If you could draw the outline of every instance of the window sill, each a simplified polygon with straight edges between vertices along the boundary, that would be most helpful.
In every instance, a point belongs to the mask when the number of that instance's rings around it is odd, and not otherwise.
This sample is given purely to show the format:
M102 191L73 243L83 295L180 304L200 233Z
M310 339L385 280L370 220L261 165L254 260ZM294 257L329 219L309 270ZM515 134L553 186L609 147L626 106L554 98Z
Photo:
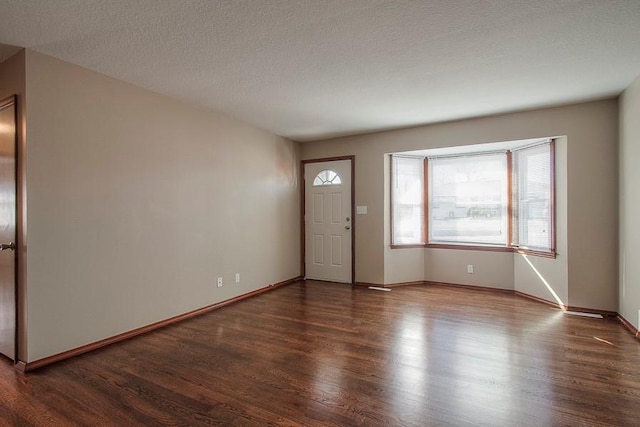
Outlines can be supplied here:
M402 245L394 244L390 245L390 249L412 249L417 248L440 249L467 250L495 252L508 252L551 259L555 259L557 255L556 251L548 252L521 248L500 246L455 244L430 243L426 244L410 244Z
M483 245L461 244L439 243L429 243L424 246L428 248L439 249L448 249L471 250L479 251L500 252L513 252L513 248L504 246Z
M512 248L514 252L523 255L527 255L546 258L552 259L556 259L557 253L554 251L548 252L544 251L528 249L524 248Z
M420 248L424 248L425 246L425 244L393 244L389 246L392 249L405 249Z

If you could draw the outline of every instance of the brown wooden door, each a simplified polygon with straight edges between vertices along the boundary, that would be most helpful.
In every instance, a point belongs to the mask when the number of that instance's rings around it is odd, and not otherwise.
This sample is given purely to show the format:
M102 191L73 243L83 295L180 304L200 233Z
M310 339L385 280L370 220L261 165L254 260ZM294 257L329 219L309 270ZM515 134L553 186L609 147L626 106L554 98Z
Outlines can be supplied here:
M16 162L15 158L16 144L16 111L14 97L0 102L0 246L0 306L0 353L15 361L16 339L16 310L15 251L16 231L15 227L16 213Z

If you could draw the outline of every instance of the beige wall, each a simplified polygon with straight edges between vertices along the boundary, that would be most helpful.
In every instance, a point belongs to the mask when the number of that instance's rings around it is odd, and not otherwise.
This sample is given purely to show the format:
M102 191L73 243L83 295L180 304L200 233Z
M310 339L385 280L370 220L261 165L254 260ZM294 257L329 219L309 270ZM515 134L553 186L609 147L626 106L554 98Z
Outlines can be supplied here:
M23 50L0 63L0 101L15 95L17 100L17 117L18 127L17 131L18 143L17 156L24 157L24 146L26 138L26 98L25 67L26 61L25 51ZM20 257L16 274L17 280L20 285L18 289L18 311L17 334L19 335L17 351L18 360L24 360L26 356L26 349L25 344L27 335L26 326L26 296L23 292L26 272L26 260L24 256L26 245L25 235L17 235L17 242L18 246L16 252ZM24 206L19 206L17 220L18 226L17 231L24 230ZM24 189L18 182L18 205L25 205ZM17 174L24 174L19 164Z
M356 216L356 281L376 283L392 283L415 277L415 270L405 277L399 267L390 272L391 266L414 265L415 250L388 250L386 203L384 154L392 152L552 136L566 136L566 172L566 195L559 194L558 204L566 203L566 230L558 233L560 239L566 238L566 250L555 260L537 261L547 282L555 284L569 305L617 311L617 229L616 225L617 209L615 200L617 189L617 101L612 99L601 101L529 111L321 141L302 143L302 159L309 159L342 155L355 155L356 205L368 205L369 214ZM540 286L519 261L508 263L509 255L469 251L447 251L431 249L424 251L424 279L450 282L462 280L467 284L482 285L492 283L497 287L509 287L509 279L513 277L511 287L515 289L533 289ZM484 274L464 275L457 268L473 263ZM544 295L542 288L537 291Z
M27 54L28 126L28 317L28 361L32 361L227 299L299 275L299 144L203 109L196 108L29 50ZM222 289L215 286L217 276L225 278ZM241 284L233 284L234 273L241 273Z
M497 252L439 249L427 249L425 257L425 280L435 282L451 283L514 290L514 265L513 254L508 252ZM467 265L473 265L474 274L467 273Z
M620 314L633 324L636 328L640 328L640 193L639 189L640 177L640 168L638 164L640 160L640 78L637 78L624 92L620 98L620 262Z
M594 108L589 111L583 110L581 115L571 114L567 111L558 114L557 120L563 121L565 126L574 130L569 135L567 150L568 173L567 177L568 209L567 213L568 233L568 249L569 305L577 307L592 308L614 311L618 310L618 154L618 107L617 98L604 103L594 104Z

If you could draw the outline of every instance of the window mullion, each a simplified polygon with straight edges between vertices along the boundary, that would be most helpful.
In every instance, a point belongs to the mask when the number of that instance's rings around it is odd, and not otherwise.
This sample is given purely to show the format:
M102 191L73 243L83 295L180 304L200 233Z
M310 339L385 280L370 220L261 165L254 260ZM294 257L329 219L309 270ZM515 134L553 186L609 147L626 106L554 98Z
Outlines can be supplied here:
M513 244L513 175L512 153L509 149L506 153L507 169L507 246L511 247Z
M555 254L556 250L556 218L555 187L555 139L551 139L549 142L550 154L550 187L551 191L550 198L551 222L550 230L551 234L551 245L550 252Z
M429 243L429 220L430 216L429 189L429 160L425 156L424 163L424 177L423 190L424 194L423 199L424 218L424 222L423 233L424 233L423 240L425 244Z

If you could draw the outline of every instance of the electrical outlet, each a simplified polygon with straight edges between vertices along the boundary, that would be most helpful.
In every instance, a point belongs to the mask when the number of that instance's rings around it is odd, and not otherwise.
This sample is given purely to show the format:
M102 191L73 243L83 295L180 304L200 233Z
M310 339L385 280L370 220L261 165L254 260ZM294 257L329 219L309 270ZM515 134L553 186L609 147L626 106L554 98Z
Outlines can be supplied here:
M236 285L238 283L240 283L240 273L236 273L235 276L235 281Z
M467 273L469 274L473 274L474 272L474 266L472 265L467 265Z
M223 279L222 277L218 277L217 280L217 287L222 287L223 283Z

